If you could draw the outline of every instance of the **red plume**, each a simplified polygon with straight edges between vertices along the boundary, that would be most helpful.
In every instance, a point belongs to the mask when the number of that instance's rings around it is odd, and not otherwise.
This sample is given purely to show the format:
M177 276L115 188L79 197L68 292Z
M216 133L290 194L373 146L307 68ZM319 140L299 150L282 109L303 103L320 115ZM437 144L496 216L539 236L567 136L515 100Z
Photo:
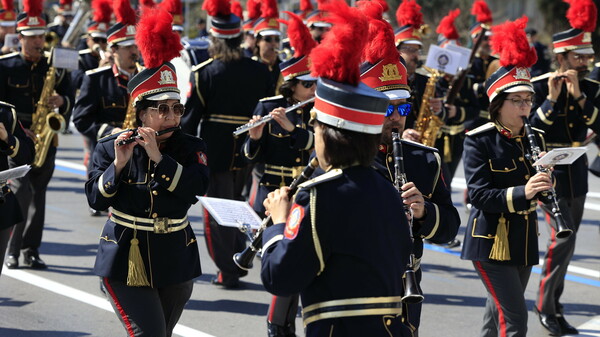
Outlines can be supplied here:
M147 10L141 18L137 28L136 43L142 55L146 68L152 68L157 67L164 63L180 55L179 51L183 48L178 34L172 31L172 24L173 20L172 15L162 8L157 7Z
M264 0L262 1L261 12L261 17L266 18L275 18L279 17L278 9L277 4L277 0Z
M202 7L203 10L207 11L208 15L213 16L229 16L231 13L231 8L228 0L205 0Z
M325 36L323 42L311 51L310 56L312 61L311 70L312 77L321 77L330 79L339 82L357 85L360 77L359 66L361 59L361 52L368 39L368 19L362 14L358 8L349 7L344 0L332 0L322 5L321 9L329 13L328 21L332 23L333 27Z
M232 1L230 6L231 8L231 12L238 17L243 20L243 9L241 4L239 1L233 0L235 1Z
M142 13L145 11L149 10L149 9L154 7L156 5L153 0L141 0L140 3L140 7L139 5L138 10ZM162 5L165 1L162 1L164 2L160 4Z
M389 9L389 5L388 5L386 0L371 0L377 2L382 6L383 10L384 13L388 11Z
M23 5L23 9L26 14L31 17L36 17L41 15L42 13L43 8L42 3L43 0L24 0Z
M127 25L136 25L136 14L130 4L129 0L114 0L113 5L114 10L117 22Z
M455 19L460 15L460 9L457 9L449 11L448 15L443 18L442 19L437 27L436 32L443 35L446 39L451 40L455 40L459 38L458 32L454 24Z
M329 0L317 0L317 7L319 10L323 10L323 6L329 2Z
M586 32L592 32L596 29L597 19L597 8L595 4L592 0L563 0L571 5L567 11L566 16L569 21L570 25L574 28L582 30Z
M363 51L362 60L374 64L382 60L393 62L399 60L400 55L394 44L394 34L392 26L387 21L383 20L383 7L376 1L359 1L357 4L358 8L362 11L369 20L369 32L368 41Z
M491 28L493 33L490 39L490 43L492 47L493 52L500 55L500 64L503 66L529 67L537 61L537 56L535 48L530 46L524 29L526 28L528 20L526 15L512 22L509 21Z
M300 0L300 5L299 9L303 12L307 13L313 10L313 6L310 0Z
M290 44L294 50L294 57L300 57L309 54L313 48L317 46L316 41L312 37L308 28L304 23L301 17L293 13L288 11L283 12L289 16L289 19L287 21L278 19L278 21L289 26L287 32L290 42Z
M421 27L424 23L423 19L423 15L421 12L421 6L417 4L415 0L403 0L396 12L396 17L399 25L401 26L410 25L416 28Z
M172 15L181 15L183 12L183 8L181 0L163 0L160 4L160 6Z
M60 0L59 3L61 5L71 5L73 2L73 0Z
M93 20L98 23L102 22L106 23L110 22L112 13L112 5L111 0L93 0L91 4L93 11Z
M483 23L492 22L492 14L487 4L484 0L476 0L473 4L471 10L471 14L476 16L476 21L480 23Z
M14 1L12 0L3 0L1 1L2 3L3 9L6 11L14 11Z
M248 17L249 20L254 20L260 17L261 15L261 5L260 0L248 0L246 4L247 7Z

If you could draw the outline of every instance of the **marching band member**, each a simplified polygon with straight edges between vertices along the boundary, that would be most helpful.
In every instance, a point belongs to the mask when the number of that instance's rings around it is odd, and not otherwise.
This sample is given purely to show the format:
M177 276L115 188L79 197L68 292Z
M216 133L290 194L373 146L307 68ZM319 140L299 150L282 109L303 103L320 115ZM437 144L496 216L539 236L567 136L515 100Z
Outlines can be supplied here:
M289 189L285 187L270 193L264 204L275 224L264 231L261 279L267 290L275 295L286 296L301 293L306 336L410 336L409 332L402 323L401 312L402 278L411 249L408 227L399 194L388 181L370 167L379 143L384 115L389 101L388 97L358 82L360 56L355 49L363 47L367 40L367 19L355 8L349 8L343 0L323 4L334 26L322 43L311 51L313 75L321 75L318 81L314 108L315 148L320 167L328 172L301 185L292 203L287 195ZM350 45L356 48L334 49Z
M242 26L244 33L243 40L241 45L245 56L250 58L254 55L254 51L256 43L256 39L254 35L254 26L256 22L261 16L261 9L262 5L260 0L248 0L246 3L247 13L248 19L244 21ZM240 19L244 19L241 16Z
M271 82L272 86L270 96L272 96L276 93L283 80L281 76L280 64L282 61L279 57L279 51L281 44L281 33L278 20L279 15L276 0L263 0L261 8L261 17L256 22L253 28L255 40L254 55L252 59L260 63L267 65L271 76Z
M58 45L60 45L60 42L66 33L73 19L74 14L73 7L73 0L60 0L58 5L55 7L56 15L52 23L48 24L47 28L50 35L57 40Z
M37 109L36 104L40 99L46 76L51 66L49 58L43 53L44 39L46 31L46 23L42 16L42 0L30 0L24 2L24 11L17 16L17 29L21 46L21 51L0 57L0 100L14 105L17 113L17 117L22 123L27 134L34 137L31 131L33 116ZM24 265L37 269L46 269L46 264L39 256L39 248L41 244L44 225L46 201L46 190L53 173L56 153L57 137L55 137L49 147L45 158L40 167L32 169L27 176L13 180L12 188L20 204L26 220L17 224L14 228L10 243L6 264L8 268L16 268L20 265L18 259L22 249L24 257ZM72 108L73 96L69 77L64 70L56 70L55 86L50 95L44 98L49 108L57 108L60 115L64 115ZM17 164L11 162L10 166L13 167Z
M439 244L446 243L454 239L460 225L460 217L452 202L450 193L441 171L441 158L436 149L412 141L402 140L405 173L407 177L407 183L402 186L404 203L411 208L414 218L412 231L414 240L412 252L415 258L414 268L417 282L420 283L422 275L420 264L423 253L423 238ZM392 129L397 129L399 134L403 132L406 116L410 111L412 105L406 101L410 96L410 89L407 83L407 70L394 44L394 36L392 27L382 19L381 12L377 12L377 7L382 8L374 2L361 2L359 7L371 13L369 27L369 42L363 52L365 62L361 66L361 81L370 87L385 94L390 100L384 119L381 141L374 165L377 171L393 183L395 178L392 138ZM418 330L420 325L421 303L409 304L404 303L403 308L404 323L414 336L418 336ZM369 8L376 8L374 12Z
M268 69L265 65L244 57L240 46L242 30L240 18L232 14L228 0L206 0L203 7L211 17L210 39L212 44L209 50L212 58L201 64L192 68L190 96L186 102L187 113L182 119L182 127L184 132L194 135L198 135L207 142L207 154L210 159L210 186L206 196L238 200L243 200L242 191L251 172L241 153L243 139L234 138L232 134L236 127L244 124L251 118L253 110L260 99L268 96L271 85ZM236 228L219 226L205 211L206 242L209 253L219 270L212 283L228 288L239 287L239 277L247 274L233 262L232 256L245 248L246 236ZM200 124L200 134L197 132Z
M327 0L317 0L318 9L311 12L306 15L306 24L309 28L312 37L317 43L321 43L326 33L330 31L332 25L327 19L327 13L322 10L322 4Z
M17 46L9 46L5 45L5 39L7 34L14 34L16 31L16 21L17 13L14 9L14 0L2 0L2 9L0 9L0 55L8 54L17 50Z
M536 108L530 116L531 125L546 131L548 149L580 146L586 138L588 128L599 134L600 128L600 119L598 113L600 106L600 83L585 77L588 73L588 67L594 56L591 38L591 32L597 29L597 8L592 0L572 0L567 15L572 28L553 35L553 51L559 67L555 72L550 73L534 83ZM565 320L560 299L564 289L568 265L574 253L576 241L576 233L565 239L557 239L555 230L551 230L544 259L535 310L539 314L540 322L552 335L567 334L577 334L577 330ZM554 170L559 205L566 222L575 233L581 224L588 187L587 156L582 156L570 165L556 165ZM556 224L552 219L550 228Z
M500 54L501 67L485 82L489 97L491 122L467 133L463 158L468 191L472 205L465 235L461 258L473 261L474 267L487 291L487 298L480 336L526 336L528 311L524 295L533 265L538 264L538 233L536 209L537 194L552 188L552 181L548 173L536 171L527 155L533 155L525 133L523 118L529 116L534 94L528 69L536 60L535 48L529 46L524 32L527 22L527 17L493 27L492 48ZM542 132L536 131L537 143L543 147Z
M182 47L178 35L171 30L172 16L161 8L145 10L139 24L136 38L147 67L129 81L128 85L139 126L136 131L141 138L135 138L132 129L101 139L95 149L92 167L85 189L90 206L95 209L113 208L102 231L94 268L94 273L102 278L103 289L129 336L170 336L192 292L193 279L201 275L200 260L196 237L187 217L188 210L208 188L208 170L205 153L206 145L201 139L186 134L179 130L169 132L165 131L178 126L185 110L181 102L174 67L167 61L178 55ZM129 139L136 140L127 144L119 144Z
M291 45L295 52L294 57L281 63L282 74L284 81L279 90L281 95L261 100L256 107L252 121L256 121L269 114L273 116L273 120L250 130L243 147L243 153L250 162L264 164L264 172L260 180L253 203L254 210L263 217L265 211L263 202L269 193L283 186L289 186L307 164L314 145L314 135L312 129L308 124L310 117L311 103L286 113L285 109L292 105L315 97L316 79L310 76L308 55L317 44L312 38L308 29L300 17L290 12L286 12L290 19L285 23L289 26L287 30ZM268 325L268 336L273 337L293 336L295 329L295 320L298 304L298 295L287 297L274 296L269 309L267 321Z

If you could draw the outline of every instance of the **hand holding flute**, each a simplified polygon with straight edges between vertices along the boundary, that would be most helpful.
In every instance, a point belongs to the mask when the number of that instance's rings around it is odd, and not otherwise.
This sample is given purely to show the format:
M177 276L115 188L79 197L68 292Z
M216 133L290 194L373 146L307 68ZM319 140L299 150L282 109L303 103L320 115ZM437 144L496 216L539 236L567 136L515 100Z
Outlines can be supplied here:
M150 158L154 163L158 163L162 158L161 152L158 148L156 137L178 130L180 127L174 127L158 131L154 131L152 128L144 127L139 127L138 129L126 131L118 135L114 143L115 156L114 163L118 174L122 170L133 155L133 150L136 145L142 146Z
M276 119L280 125L290 132L293 131L294 126L287 118L286 114L314 101L315 97L313 97L306 100L293 105L281 111L277 109L284 109L280 108L275 109L268 115L261 117L255 117L248 123L238 127L233 133L233 136L236 137L259 126L263 125L273 119ZM283 118L284 116L289 124L286 128ZM262 134L262 127L260 130L260 134ZM291 124L292 128L290 130L289 128ZM272 114L277 111L279 111L275 114ZM277 116L281 117L279 120ZM260 136L257 138L256 139L260 138Z

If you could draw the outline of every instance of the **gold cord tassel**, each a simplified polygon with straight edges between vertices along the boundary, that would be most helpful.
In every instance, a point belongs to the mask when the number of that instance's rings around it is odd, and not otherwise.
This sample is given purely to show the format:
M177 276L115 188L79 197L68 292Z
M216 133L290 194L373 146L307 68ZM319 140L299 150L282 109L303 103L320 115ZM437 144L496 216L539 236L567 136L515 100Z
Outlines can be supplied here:
M146 274L144 263L142 259L139 247L139 241L137 238L137 231L138 230L134 229L134 236L130 242L130 248L128 262L128 268L127 285L130 286L137 286L137 287L150 285L148 280Z
M448 135L445 135L444 138L444 162L448 163L451 162L452 162L452 152L450 146L450 139Z
M495 237L494 241L489 257L490 259L500 261L506 261L511 259L510 254L508 239L508 231L507 227L506 220L502 214L499 220Z

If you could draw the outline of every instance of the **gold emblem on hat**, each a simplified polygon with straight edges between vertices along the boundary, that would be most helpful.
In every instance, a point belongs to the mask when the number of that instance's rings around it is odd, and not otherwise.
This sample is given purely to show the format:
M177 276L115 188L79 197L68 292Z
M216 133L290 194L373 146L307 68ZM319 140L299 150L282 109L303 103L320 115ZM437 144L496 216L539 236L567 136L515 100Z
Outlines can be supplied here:
M37 17L29 17L28 21L28 25L32 26L33 25L38 25L39 23L39 21Z
M129 25L127 26L126 35L134 35L136 34L136 30L134 25Z
M279 26L279 24L276 18L270 18L267 24L268 27L274 27L278 28Z
M383 65L382 74L382 76L378 78L383 82L388 81L396 80L400 80L403 78L402 77L399 73L399 72L398 68L396 64L385 64L387 65Z
M583 35L583 37L582 42L585 43L591 43L592 41L592 39L591 32L585 32Z
M161 77L160 81L157 82L161 85L170 84L175 84L175 83L172 71L166 70L164 71L162 71L160 75Z
M14 16L12 12L8 11L7 13L6 11L5 18L5 19L9 20L14 18Z
M530 78L529 72L528 72L526 68L517 68L516 71L516 75L515 73L514 78L518 80L521 79L525 79L529 80Z

